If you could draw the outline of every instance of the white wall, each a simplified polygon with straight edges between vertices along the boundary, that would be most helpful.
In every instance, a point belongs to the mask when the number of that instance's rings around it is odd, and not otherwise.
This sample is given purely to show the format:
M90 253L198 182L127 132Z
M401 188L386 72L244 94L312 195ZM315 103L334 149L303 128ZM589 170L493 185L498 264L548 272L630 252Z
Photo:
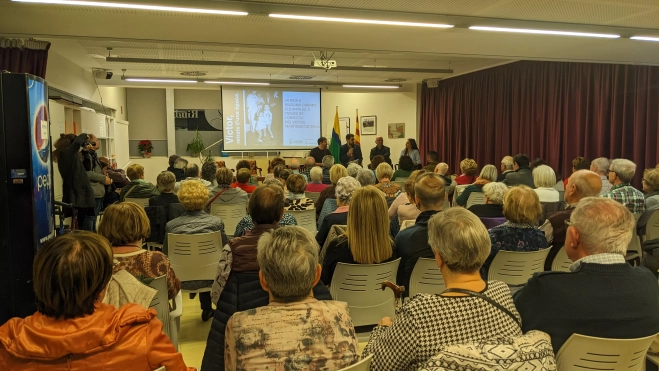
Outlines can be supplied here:
M406 139L388 139L388 123L405 123L405 138L417 138L417 95L416 88L410 92L383 92L369 93L323 92L321 96L323 133L327 138L331 137L336 109L338 105L339 117L351 117L351 132L354 133L355 129L356 109L358 109L360 117L373 115L377 116L377 135L361 135L361 141L363 156L367 162L370 151L374 146L376 136L383 136L385 146L390 147L392 163L396 164L401 150L404 148ZM346 132L341 127L341 139L344 144Z
M126 91L126 117L130 124L129 129L129 140L140 140L144 139L155 140L167 140L166 113L166 100L165 89L128 88Z
M221 90L203 90L181 89L174 89L174 105L176 109L222 109L222 97Z

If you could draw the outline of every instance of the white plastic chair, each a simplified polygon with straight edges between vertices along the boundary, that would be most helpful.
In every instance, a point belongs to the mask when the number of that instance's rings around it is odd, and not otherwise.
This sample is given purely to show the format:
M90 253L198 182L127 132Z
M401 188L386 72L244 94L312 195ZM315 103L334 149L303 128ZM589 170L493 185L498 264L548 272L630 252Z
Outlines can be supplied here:
M241 219L247 215L247 203L233 204L228 204L219 202L211 204L210 213L211 215L220 217L224 223L225 227L225 233L229 236L233 236L236 228Z
M373 357L373 354L371 354L362 360L352 365L347 367L340 370L338 371L369 371L371 362Z
M551 270L554 271L566 272L570 272L569 268L573 262L571 261L566 252L563 245L558 252L553 261Z
M534 273L543 271L546 258L550 250L548 247L542 250L530 252L504 251L505 250L498 251L489 268L488 280L496 280L501 281L509 285L519 285L526 284L528 280Z
M418 293L433 294L439 294L445 290L446 288L444 280L435 260L431 258L419 258L414 267L410 278L409 291L409 298L411 298Z
M124 202L130 202L135 203L142 207L143 208L145 208L149 206L149 199L147 198L126 198L125 197Z
M182 314L182 295L180 291L175 298L174 303L174 309L170 312L169 306L168 291L166 276L160 276L151 281L148 286L149 286L157 290L156 296L153 299L149 307L155 309L157 313L157 316L163 324L163 332L168 336L175 347L178 351L178 319Z
M457 204L457 198L461 195L464 190L468 185L457 185L454 190L453 194L453 198L452 205L454 208Z
M473 205L476 205L485 204L485 198L484 193L480 192L472 192L469 196L466 206L467 209Z
M319 199L320 195L320 192L305 192L306 197L313 200L315 202Z
M222 242L220 230L216 232L200 234L168 234L168 256L172 267L181 282L199 280L215 280L217 268L222 248ZM210 286L195 290L182 290L188 292L200 292L211 291Z
M635 339L610 339L593 337L577 334L573 334L563 345L556 356L557 369L561 371L566 370L595 370L618 371L642 371L645 363L645 357L649 347L656 335Z
M316 211L314 208L309 210L300 210L296 211L290 210L286 212L292 214L295 218L298 224L298 226L302 227L306 229L314 235L317 233L316 218Z
M350 315L354 326L375 325L385 316L395 318L395 299L393 293L388 290L382 290L381 286L382 282L387 281L395 282L398 267L400 258L390 262L379 264L352 264L338 263L333 274L330 292L333 300L346 302L350 310Z

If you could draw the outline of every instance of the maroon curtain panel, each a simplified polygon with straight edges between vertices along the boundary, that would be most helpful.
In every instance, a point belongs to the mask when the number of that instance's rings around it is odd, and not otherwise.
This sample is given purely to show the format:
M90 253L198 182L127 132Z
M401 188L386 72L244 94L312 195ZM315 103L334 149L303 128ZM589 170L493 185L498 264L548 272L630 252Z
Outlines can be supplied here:
M44 78L46 77L46 70L50 43L34 41L28 41L27 43L39 44L37 49L30 48L29 46L24 46L19 41L13 40L10 42L4 43L0 42L0 66L0 70L4 70L14 73L29 73ZM6 44L21 44L15 46Z
M653 167L659 162L659 152L657 148L657 133L659 125L659 67L603 64L521 61L441 81L437 88L429 88L424 84L422 89L419 140L423 157L430 150L437 150L441 160L449 164L451 173L460 173L459 162L466 157L475 159L481 168L488 163L499 167L502 156L526 153L531 159L542 158L564 179L572 173L571 160L580 155L592 160L597 157L624 158L636 162L637 168L634 184L639 188L643 169Z

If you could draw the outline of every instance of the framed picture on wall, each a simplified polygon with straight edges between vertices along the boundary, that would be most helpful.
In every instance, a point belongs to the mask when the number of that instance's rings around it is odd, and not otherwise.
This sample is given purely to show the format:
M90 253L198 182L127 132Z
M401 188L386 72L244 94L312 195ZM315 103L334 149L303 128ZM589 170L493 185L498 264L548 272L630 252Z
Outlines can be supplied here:
M371 116L362 116L360 119L361 126L361 130L360 134L363 135L376 135L377 133L377 116L373 115Z
M403 123L391 123L389 124L388 125L388 138L391 139L405 138L405 124Z
M347 134L351 132L350 121L350 117L341 117L343 118L339 118L339 127L341 130L341 132Z

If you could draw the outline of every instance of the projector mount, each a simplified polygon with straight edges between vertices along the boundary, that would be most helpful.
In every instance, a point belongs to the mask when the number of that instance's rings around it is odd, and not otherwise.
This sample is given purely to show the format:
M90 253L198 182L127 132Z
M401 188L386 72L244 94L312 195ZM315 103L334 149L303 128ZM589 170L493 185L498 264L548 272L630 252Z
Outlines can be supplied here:
M336 53L332 53L332 55L328 57L327 54L329 53L322 51L320 51L320 57L316 58L315 54L312 53L314 59L311 64L312 67L316 67L325 69L326 72L330 69L338 66L336 60L331 60L332 56Z

